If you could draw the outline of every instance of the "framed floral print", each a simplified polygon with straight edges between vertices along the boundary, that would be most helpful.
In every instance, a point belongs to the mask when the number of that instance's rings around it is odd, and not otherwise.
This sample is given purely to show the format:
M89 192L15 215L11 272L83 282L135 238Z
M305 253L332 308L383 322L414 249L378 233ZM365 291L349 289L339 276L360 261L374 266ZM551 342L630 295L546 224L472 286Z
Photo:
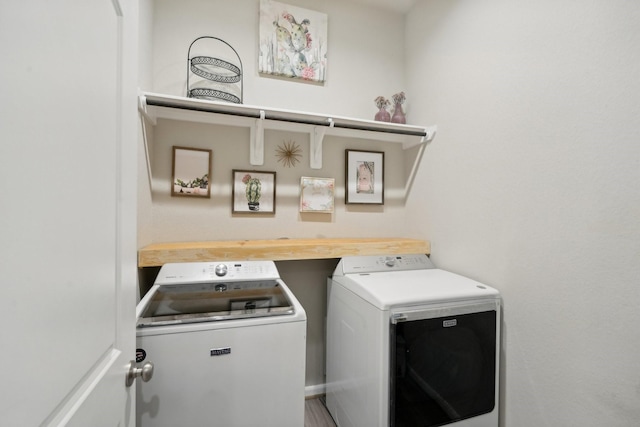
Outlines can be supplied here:
M323 178L301 177L300 192L300 212L333 213L334 209L334 199L335 179L331 178Z

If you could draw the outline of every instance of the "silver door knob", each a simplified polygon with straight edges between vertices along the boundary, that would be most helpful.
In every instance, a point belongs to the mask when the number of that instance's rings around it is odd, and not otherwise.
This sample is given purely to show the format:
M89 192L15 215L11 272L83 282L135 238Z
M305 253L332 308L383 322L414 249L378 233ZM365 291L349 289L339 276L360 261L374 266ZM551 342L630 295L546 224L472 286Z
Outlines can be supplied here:
M145 363L141 368L136 367L135 361L131 360L129 365L129 369L127 373L125 382L127 387L131 386L136 378L139 377L145 382L147 382L153 377L154 365L150 362Z

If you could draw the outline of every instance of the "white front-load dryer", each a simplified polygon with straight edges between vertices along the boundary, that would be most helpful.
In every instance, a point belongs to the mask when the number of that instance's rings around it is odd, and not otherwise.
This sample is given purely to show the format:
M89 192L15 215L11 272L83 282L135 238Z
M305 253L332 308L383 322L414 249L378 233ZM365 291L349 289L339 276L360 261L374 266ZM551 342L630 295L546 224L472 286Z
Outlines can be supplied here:
M363 256L342 258L328 284L327 345L327 408L339 427L428 427L446 425L458 427L497 427L499 407L500 297L497 290L467 278L435 268L426 255L405 255L401 256Z

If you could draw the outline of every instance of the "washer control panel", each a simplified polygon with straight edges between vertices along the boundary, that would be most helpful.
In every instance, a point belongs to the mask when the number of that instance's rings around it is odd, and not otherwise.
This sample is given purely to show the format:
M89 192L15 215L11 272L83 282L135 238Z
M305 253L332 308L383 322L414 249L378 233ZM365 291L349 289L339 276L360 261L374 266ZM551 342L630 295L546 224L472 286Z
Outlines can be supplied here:
M223 281L275 279L279 279L279 274L273 261L225 261L223 262L203 262L183 263L165 264L161 269L155 282L157 284L190 283Z

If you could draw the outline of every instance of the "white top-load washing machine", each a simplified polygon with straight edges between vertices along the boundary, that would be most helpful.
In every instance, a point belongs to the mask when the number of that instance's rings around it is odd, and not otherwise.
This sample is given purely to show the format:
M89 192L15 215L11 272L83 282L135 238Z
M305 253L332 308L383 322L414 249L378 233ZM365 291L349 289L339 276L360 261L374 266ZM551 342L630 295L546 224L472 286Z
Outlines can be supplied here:
M148 382L137 382L137 427L211 426L222 427L288 426L299 427L304 424L306 325L306 315L303 308L279 276L276 266L272 261L169 263L161 268L154 285L139 303L137 309L137 361L140 365L149 361L154 365L153 376Z
M327 407L339 427L426 427L448 425L459 427L498 427L500 328L500 297L497 290L467 278L434 267L427 255L404 255L400 256L359 256L342 258L328 284L327 343Z

